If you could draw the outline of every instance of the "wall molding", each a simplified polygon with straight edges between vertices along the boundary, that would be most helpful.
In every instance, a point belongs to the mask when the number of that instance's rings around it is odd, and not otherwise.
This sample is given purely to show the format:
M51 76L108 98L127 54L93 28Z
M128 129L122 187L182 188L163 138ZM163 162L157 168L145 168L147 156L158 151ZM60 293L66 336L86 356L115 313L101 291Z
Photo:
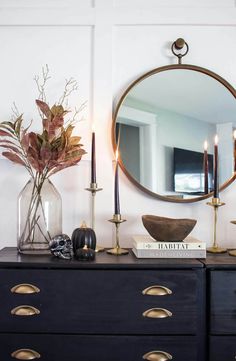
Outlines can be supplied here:
M5 26L9 25L44 26L94 25L98 24L102 16L103 24L124 25L189 25L236 26L236 10L235 3L231 0L227 0L226 5L223 6L225 0L218 0L214 7L212 1L200 2L199 6L187 6L187 3L182 1L182 6L178 6L178 1L175 2L175 7L168 5L159 7L157 2L155 6L150 6L150 2L143 2L143 7L132 6L134 1L127 1L128 5L124 6L124 0L121 1L122 6L119 6L119 1L103 0L90 0L84 1L68 0L51 1L44 0L39 3L28 0L14 0L10 1L2 0L0 7L0 25Z

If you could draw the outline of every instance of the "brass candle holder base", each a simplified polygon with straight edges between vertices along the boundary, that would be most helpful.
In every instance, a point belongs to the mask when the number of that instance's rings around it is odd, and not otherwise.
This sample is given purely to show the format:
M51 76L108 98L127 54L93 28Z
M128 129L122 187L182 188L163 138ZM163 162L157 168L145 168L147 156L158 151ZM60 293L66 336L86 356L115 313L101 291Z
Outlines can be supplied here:
M108 254L117 256L126 255L130 252L129 251L120 247L119 240L119 228L120 224L126 221L126 220L121 218L121 214L114 214L112 219L109 220L109 222L114 223L116 228L116 246L113 248L106 251Z
M234 249L229 251L228 250L228 254L231 256L232 256L236 257L236 250Z
M96 246L95 251L97 253L106 251L105 250L105 248L101 246L97 245Z
M216 246L217 247L212 246L212 247L207 248L207 252L209 253L213 253L217 254L218 252L218 254L222 253L226 253L227 251L227 249Z
M218 254L227 252L227 249L219 247L217 244L216 238L217 230L217 222L218 208L225 205L226 204L222 202L221 203L220 198L215 198L213 197L211 201L212 202L207 202L207 206L208 205L214 208L214 218L213 237L213 246L206 249L208 253Z
M107 253L108 254L118 256L122 255L126 255L130 252L127 250L119 247L115 247L106 251Z
M231 249L233 250L228 250L228 254L231 256L232 256L236 257L236 249ZM236 225L236 220L232 220L232 221L229 222L233 224Z
M90 187L84 189L86 190L90 192L91 192L92 198L92 217L91 226L94 231L95 229L95 199L96 193L102 190L104 188L99 188L97 183L90 183ZM97 245L95 251L96 253L105 251L104 247Z

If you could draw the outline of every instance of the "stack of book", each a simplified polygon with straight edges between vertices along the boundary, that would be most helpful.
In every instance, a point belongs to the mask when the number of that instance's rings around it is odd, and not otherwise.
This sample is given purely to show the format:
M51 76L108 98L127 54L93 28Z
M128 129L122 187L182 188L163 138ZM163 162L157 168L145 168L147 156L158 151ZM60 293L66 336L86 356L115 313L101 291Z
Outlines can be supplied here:
M184 241L180 242L159 242L154 240L151 236L147 235L140 235L138 236L133 236L133 252L137 258L206 258L206 243L198 240L198 239L188 236Z

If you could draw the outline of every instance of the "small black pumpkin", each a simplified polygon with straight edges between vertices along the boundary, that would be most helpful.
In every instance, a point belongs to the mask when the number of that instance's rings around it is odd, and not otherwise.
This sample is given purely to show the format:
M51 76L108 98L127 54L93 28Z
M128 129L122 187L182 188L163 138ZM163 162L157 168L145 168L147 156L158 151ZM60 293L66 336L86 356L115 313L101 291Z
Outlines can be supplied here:
M77 260L84 261L93 261L95 258L95 250L88 248L86 244L83 248L80 248L76 249L75 253L75 257Z
M85 222L84 221L80 228L77 228L73 231L71 239L73 244L73 249L74 253L75 253L77 249L82 248L86 245L89 248L95 250L96 246L96 235L93 229L86 226Z

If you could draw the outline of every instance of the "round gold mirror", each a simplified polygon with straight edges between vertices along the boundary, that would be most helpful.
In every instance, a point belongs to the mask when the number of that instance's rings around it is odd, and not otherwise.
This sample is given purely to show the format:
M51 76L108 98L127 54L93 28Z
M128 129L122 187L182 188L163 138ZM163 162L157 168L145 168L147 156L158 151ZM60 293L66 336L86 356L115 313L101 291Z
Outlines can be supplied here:
M116 150L119 132L119 163L125 174L135 185L148 194L160 199L173 202L192 202L201 200L210 196L213 189L213 160L214 138L217 133L219 140L219 177L220 191L228 186L235 178L234 140L233 133L236 128L236 90L225 80L218 75L204 68L191 65L176 64L157 68L145 74L132 83L122 96L115 110L112 131L113 146ZM208 176L209 192L204 191L204 144L207 140L208 146Z

